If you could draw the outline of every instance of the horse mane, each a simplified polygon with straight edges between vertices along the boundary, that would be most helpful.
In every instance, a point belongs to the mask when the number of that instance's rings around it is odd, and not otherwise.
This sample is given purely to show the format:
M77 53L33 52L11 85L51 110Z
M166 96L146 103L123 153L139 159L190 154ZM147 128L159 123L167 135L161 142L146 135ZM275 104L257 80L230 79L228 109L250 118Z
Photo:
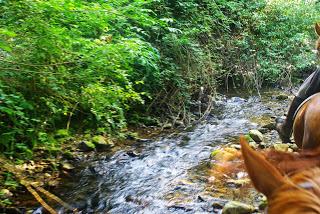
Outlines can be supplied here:
M295 174L304 170L309 169L315 167L320 167L320 149L318 149L314 151L306 150L298 152L290 153L271 150L264 152L264 155L267 160L273 165L284 175L286 175Z
M320 26L317 22L315 25L315 29L316 33L319 37L316 41L316 50L318 50L319 52L320 48Z
M320 168L316 167L315 168L306 170L296 174L291 177L286 179L287 181L284 185L277 190L271 197L269 201L269 208L268 213L320 213Z

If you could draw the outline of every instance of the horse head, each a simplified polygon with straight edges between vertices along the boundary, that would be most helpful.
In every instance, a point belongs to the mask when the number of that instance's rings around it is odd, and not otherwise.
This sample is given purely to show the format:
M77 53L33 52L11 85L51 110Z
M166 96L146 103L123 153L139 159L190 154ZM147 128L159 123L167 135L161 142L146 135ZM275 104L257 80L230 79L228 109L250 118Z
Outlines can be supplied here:
M281 214L306 213L320 213L320 169L317 167L303 170L289 177L284 175L283 172L266 159L266 157L260 153L253 150L247 143L244 137L241 137L240 144L241 142L241 149L246 168L250 178L255 188L267 197L268 203L267 213L272 214L276 214L283 213Z

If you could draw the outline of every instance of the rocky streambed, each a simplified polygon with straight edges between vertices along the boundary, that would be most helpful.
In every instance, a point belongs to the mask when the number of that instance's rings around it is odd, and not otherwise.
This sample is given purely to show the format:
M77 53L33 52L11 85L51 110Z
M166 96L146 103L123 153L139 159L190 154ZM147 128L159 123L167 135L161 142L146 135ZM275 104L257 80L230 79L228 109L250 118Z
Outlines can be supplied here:
M278 149L290 150L289 146L281 145L274 127L274 117L284 114L290 99L287 95L279 95L278 91L273 90L263 92L261 97L257 96L244 96L237 94L221 96L213 102L213 109L206 120L192 128L187 129L156 138L141 140L120 149L110 154L102 154L82 160L75 175L55 191L63 200L78 209L80 213L191 213L259 213L265 203L265 199L252 188L243 168L231 169L240 161L237 155L239 151L238 137L242 134L248 134L250 130L258 130L263 134L262 139L251 143L256 148L272 147L277 144ZM36 209L33 213L42 213L42 207ZM64 213L62 207L59 213Z

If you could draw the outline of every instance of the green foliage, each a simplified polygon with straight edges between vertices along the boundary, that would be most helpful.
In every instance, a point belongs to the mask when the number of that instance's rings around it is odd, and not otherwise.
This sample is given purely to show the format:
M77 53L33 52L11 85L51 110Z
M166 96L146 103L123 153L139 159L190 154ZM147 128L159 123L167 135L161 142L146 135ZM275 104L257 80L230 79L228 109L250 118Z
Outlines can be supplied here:
M5 1L0 1L0 26L6 26L5 30L1 27L0 71L0 100L1 134L0 150L5 151L9 154L15 153L19 150L25 152L39 144L49 146L56 143L50 132L60 128L73 127L73 118L85 118L85 125L109 133L124 128L126 124L125 112L129 110L131 105L144 103L142 97L147 94L147 90L136 90L143 87L144 77L143 71L148 71L147 78L152 79L153 69L157 70L158 52L136 32L144 33L135 28L136 23L144 22L143 26L151 26L153 19L148 15L149 11L143 8L144 1L137 1L130 5L128 1L119 1L94 3L83 1L38 1L28 0L19 2ZM132 14L136 10L140 10L139 14ZM140 73L135 71L135 67L139 67Z
M314 65L316 56L310 51L314 48L315 38L315 34L313 29L314 23L319 20L319 6L313 2L306 3L305 1L284 1L271 1L261 9L260 13L253 13L251 24L242 31L239 36L240 40L235 42L235 46L239 47L238 51L243 52L239 57L239 60L235 60L235 66L240 67L245 76L253 77L255 81L259 81L260 86L264 83L272 83L282 81L289 81L293 74Z
M5 186L10 187L13 189L18 187L19 185L19 183L14 179L12 174L10 173L5 173L6 179L4 183Z
M12 204L12 202L8 199L0 199L0 206L4 207Z
M54 154L59 144L69 139L71 134L78 130L89 129L98 134L120 135L129 123L158 123L152 115L185 114L193 100L198 99L200 91L213 95L220 84L233 80L235 85L242 84L258 87L286 80L299 71L316 63L311 52L315 38L312 27L315 21L319 20L319 6L313 1L302 1L228 0L204 1L194 0L174 1L154 0L111 0L107 1L51 0L39 0L12 1L0 0L0 150L9 155L22 154L27 157L31 157L33 148L39 146L48 148Z

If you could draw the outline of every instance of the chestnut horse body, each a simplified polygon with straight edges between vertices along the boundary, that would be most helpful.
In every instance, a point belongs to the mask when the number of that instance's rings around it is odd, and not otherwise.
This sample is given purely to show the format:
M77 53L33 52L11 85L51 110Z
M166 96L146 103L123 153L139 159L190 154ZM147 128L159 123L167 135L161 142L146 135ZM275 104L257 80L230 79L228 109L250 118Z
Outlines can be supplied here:
M311 97L308 101L306 101L298 111L296 115L293 127L293 133L295 141L299 148L306 149L312 149L320 147L320 92Z

